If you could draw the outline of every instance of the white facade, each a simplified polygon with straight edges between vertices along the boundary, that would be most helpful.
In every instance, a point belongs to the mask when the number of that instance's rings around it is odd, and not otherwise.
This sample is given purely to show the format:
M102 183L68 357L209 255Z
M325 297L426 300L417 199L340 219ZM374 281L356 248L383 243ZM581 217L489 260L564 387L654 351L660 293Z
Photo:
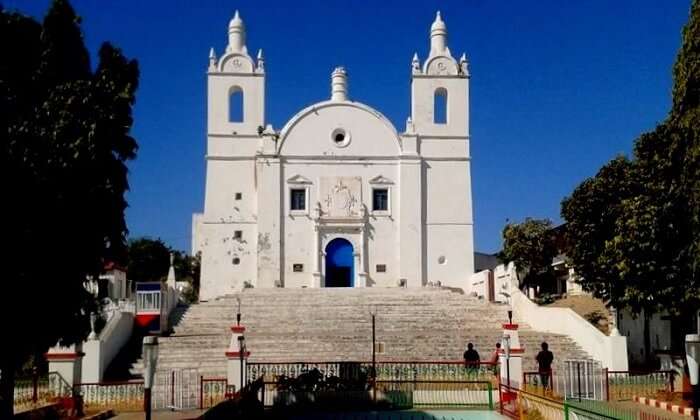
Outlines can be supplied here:
M349 99L347 73L340 67L333 72L330 99L313 104L293 116L279 132L265 123L265 64L260 50L255 61L247 52L244 25L237 12L229 25L229 41L224 55L218 58L211 50L208 73L208 118L206 191L203 213L193 215L193 253L201 252L201 299L206 300L247 287L389 287L393 286L420 287L430 283L466 288L474 270L473 231L469 143L469 76L466 57L455 60L447 47L447 29L438 12L430 31L430 52L422 67L416 54L411 64L411 116L407 119L405 131L401 134L381 113L366 105Z

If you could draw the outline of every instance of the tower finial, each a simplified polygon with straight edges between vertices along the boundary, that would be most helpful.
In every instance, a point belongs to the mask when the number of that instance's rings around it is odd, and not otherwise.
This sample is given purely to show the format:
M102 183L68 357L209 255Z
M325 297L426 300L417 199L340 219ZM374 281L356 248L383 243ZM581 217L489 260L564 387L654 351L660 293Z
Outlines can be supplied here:
M238 52L245 51L246 37L245 30L245 26L243 21L240 17L238 10L236 10L234 16L229 23L228 34L229 32L229 41L227 51L233 51Z
M412 67L412 71L414 74L420 72L420 62L417 53L414 53L412 60L411 67Z
M336 67L332 74L332 90L331 101L348 101L347 77L347 73L343 67Z
M431 47L430 56L439 54L444 53L447 43L447 30L446 25L442 18L440 11L437 11L435 19L431 26L430 33L431 43Z
M214 71L216 70L217 60L215 52L213 46L211 49L210 47L209 58L209 66L208 70L210 71Z
M263 70L264 72L264 63L263 50L261 49L258 50L257 59L257 70L262 72Z

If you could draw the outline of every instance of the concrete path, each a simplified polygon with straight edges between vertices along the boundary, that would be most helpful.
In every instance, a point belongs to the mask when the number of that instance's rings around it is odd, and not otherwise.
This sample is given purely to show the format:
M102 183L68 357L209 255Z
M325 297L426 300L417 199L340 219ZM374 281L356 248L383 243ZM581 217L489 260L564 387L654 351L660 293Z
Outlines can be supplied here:
M152 420L178 420L195 419L201 416L206 410L185 410L181 411L160 410L152 412ZM117 414L117 415L111 419L122 420L141 420L145 418L145 414L142 412L126 412Z

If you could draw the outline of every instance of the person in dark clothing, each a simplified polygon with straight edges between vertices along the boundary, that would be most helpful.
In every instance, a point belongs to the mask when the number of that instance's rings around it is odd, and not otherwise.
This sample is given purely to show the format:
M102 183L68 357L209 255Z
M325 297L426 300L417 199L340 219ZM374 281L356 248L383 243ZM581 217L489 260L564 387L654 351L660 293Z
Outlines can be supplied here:
M468 343L467 348L463 355L465 362L465 367L470 370L477 370L480 362L480 357L478 353L474 348L473 343Z
M551 376L552 372L551 366L554 358L554 356L552 352L548 350L548 345L545 341L541 345L541 351L537 354L536 359L538 366L538 370L541 380L542 384L545 389L551 385L549 380Z

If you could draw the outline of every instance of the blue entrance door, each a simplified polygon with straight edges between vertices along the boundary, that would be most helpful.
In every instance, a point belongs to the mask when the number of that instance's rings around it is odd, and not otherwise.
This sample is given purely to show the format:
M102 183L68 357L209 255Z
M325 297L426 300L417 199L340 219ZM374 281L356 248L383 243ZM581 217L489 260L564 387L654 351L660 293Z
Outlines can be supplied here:
M348 240L341 238L337 238L330 241L326 247L326 255L325 260L326 264L325 287L353 287L354 268L353 246Z

